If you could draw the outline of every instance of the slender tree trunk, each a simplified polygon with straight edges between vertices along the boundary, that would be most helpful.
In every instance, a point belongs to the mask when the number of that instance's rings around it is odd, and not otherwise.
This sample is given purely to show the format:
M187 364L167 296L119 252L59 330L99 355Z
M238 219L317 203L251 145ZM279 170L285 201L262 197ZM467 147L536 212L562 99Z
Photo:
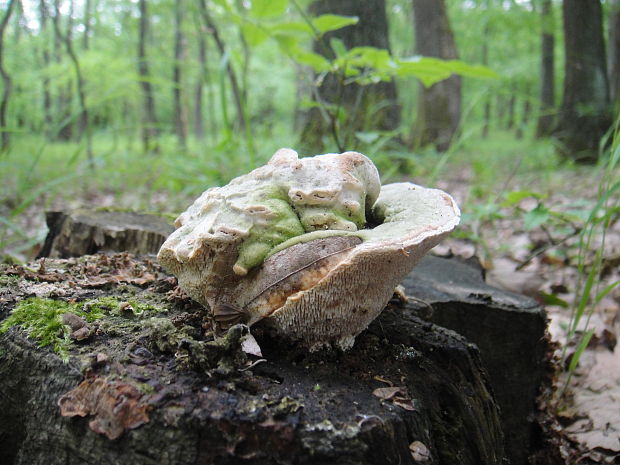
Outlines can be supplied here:
M245 108L243 100L242 91L239 85L239 81L229 58L226 63L226 71L230 82L236 109L239 128L242 132L245 132L249 122L246 121ZM214 40L219 53L223 59L226 55L226 47L219 33L219 31L208 10L205 0L199 0L200 13Z
M195 89L194 116L193 120L194 134L196 138L200 141L204 140L205 136L205 128L203 110L203 88L206 82L207 70L207 58L205 34L206 32L203 28L198 18L195 18L196 27L198 35L198 59L200 66Z
M50 80L48 76L48 70L50 63L50 55L48 41L44 40L42 43L42 56L44 71L42 80L43 92L43 109L46 132L49 138L53 123L52 108L52 103L50 87ZM48 12L45 4L45 0L40 0L39 5L40 29L40 33L45 39L49 35L47 34Z
M620 0L611 0L609 18L609 33L608 56L608 63L610 87L610 98L616 108L620 99Z
M609 90L603 33L602 10L600 0L564 0L563 7L565 45L565 75L563 100L557 125L553 134L561 143L560 151L567 157L584 162L592 162L597 160L599 152L599 143L611 124L611 114L609 102Z
M518 126L515 133L517 139L521 139L523 136L529 120L531 114L532 106L531 102L532 98L530 95L530 87L531 86L527 85L524 92L525 96L523 102L523 106L520 124Z
M63 37L59 24L59 19L53 22L56 29L56 34L64 41L67 53L73 65L77 87L78 100L80 108L80 139L85 132L87 144L87 155L90 166L94 169L94 159L92 145L92 134L89 122L89 115L86 98L85 88L85 84L79 61L72 44L72 38L70 34L71 27L69 24L67 34ZM60 18L60 2L57 0L55 3L55 17Z
M416 126L414 133L414 146L433 144L438 151L444 151L448 149L457 131L460 122L461 108L461 80L459 76L455 75L428 88L421 87L418 106ZM444 59L457 59L458 55L444 0L413 0L415 38L416 42L416 53L425 56L436 57Z
M176 0L175 5L175 28L174 51L173 82L173 94L175 114L175 127L177 139L179 144L182 149L186 149L187 143L187 120L183 104L182 79L182 64L184 60L184 35L182 30L183 22L183 11L184 5L183 0Z
M304 152L314 153L325 150L324 136L331 135L333 142L333 149L341 151L356 147L355 133L359 131L375 130L386 131L397 129L400 123L400 107L397 100L396 86L393 81L362 86L355 83L347 83L344 75L327 74L318 87L313 88L313 100L321 105L324 109L313 108L303 115L303 127L300 143ZM315 0L310 6L309 10L312 15L333 14L359 17L359 23L326 34L314 43L314 52L333 58L332 52L324 47L334 38L341 40L347 49L359 46L369 46L389 50L389 39L385 0ZM346 123L340 124L338 116L343 109L347 117ZM329 107L338 109L332 111Z
M84 20L83 43L83 49L88 51L89 47L89 40L91 16L91 12L92 4L91 0L85 0L84 7Z
M481 61L484 66L488 66L489 58L488 59L489 51L490 29L488 16L487 12L485 23L483 30L482 47L482 57ZM485 100L483 115L483 123L482 134L483 138L488 138L491 114L491 101L488 95ZM486 0L485 5L488 13L490 7L490 1Z
M540 138L549 136L552 131L554 122L555 92L554 56L555 38L554 32L553 5L552 0L542 0L541 19L542 26L541 43L541 61L540 114L537 122L536 137Z
M0 139L0 146L2 151L6 151L10 145L10 133L7 126L7 110L12 88L12 81L11 77L6 70L4 64L4 42L6 29L14 9L15 9L16 0L10 0L3 18L0 24L0 73L3 83L3 89L2 100L0 103L0 129L2 132Z
M146 55L146 42L148 34L149 22L147 6L146 0L139 0L139 7L140 14L139 27L138 56L138 70L143 97L143 115L142 119L143 123L142 132L142 136L143 148L145 152L153 151L157 152L157 145L153 141L159 134L157 123L154 94L150 80L150 75L148 63Z
M59 87L56 100L57 129L54 136L60 140L67 141L71 140L73 131L71 103L72 89L70 81L65 87ZM51 16L54 33L54 47L53 52L54 60L57 65L61 65L62 61L62 56L63 40L59 22L61 17L55 14ZM72 19L73 1L71 0L70 5L70 9L67 20L67 36L70 40L71 35ZM54 5L58 4L60 0L55 0Z
M516 97L515 93L516 91L515 87L517 86L513 83L510 97L508 98L507 109L508 117L506 127L509 130L513 130L515 123L515 113Z

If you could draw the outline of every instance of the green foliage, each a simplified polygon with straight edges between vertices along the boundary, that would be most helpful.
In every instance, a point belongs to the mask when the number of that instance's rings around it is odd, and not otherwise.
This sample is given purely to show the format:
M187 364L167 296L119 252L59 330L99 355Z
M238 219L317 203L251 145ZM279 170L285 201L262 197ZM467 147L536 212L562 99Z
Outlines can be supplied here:
M620 215L620 181L617 176L616 168L620 165L620 117L617 117L614 129L610 132L612 140L610 150L605 155L599 165L600 173L600 181L598 185L598 200L591 209L579 236L578 261L577 265L579 276L575 297L571 307L571 319L567 335L567 342L564 346L562 357L566 359L568 346L579 333L580 335L575 352L571 357L568 370L570 374L565 384L568 385L571 376L576 368L581 355L587 346L593 334L593 330L588 328L591 317L595 310L598 303L620 284L620 280L614 282L600 290L600 276L602 271L607 232L612 224Z

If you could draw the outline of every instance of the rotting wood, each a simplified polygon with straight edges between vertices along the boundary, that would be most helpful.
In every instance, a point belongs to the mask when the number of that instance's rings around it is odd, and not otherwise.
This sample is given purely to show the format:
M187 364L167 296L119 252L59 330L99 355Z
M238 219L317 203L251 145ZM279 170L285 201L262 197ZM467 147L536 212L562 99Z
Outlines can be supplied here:
M413 310L391 304L347 352L321 352L310 354L273 337L266 328L252 327L266 361L260 363L239 349L248 329L237 324L225 339L213 342L205 311L183 295L157 265L124 255L96 256L65 260L46 259L44 266L4 267L0 270L0 319L4 320L18 302L31 295L80 303L108 297L123 303L131 299L152 306L143 313L110 308L109 315L92 323L92 337L70 344L70 363L64 364L48 348L40 348L15 327L0 337L0 463L55 464L245 463L354 464L422 463L503 464L503 439L496 405L476 347L456 334L414 317ZM63 417L57 401L85 381L101 383L126 383L141 392L138 402L148 406L148 421L112 440L88 427L95 418ZM122 269L142 270L141 287L115 280L113 276L128 274ZM99 283L95 270L107 262L108 283ZM393 395L376 396L377 388L396 387ZM70 280L45 280L59 273ZM99 286L83 286L91 277ZM87 410L106 409L103 402Z

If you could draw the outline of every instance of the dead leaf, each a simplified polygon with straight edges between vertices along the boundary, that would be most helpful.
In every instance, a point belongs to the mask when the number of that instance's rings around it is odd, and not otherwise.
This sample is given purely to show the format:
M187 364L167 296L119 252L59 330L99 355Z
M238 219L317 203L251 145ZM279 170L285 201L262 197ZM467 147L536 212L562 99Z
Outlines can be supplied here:
M430 463L432 460L430 452L428 448L422 442L418 441L414 441L409 445L409 449L411 453L413 460L420 463Z
M381 388L378 388L373 391L373 395L383 400L391 400L396 394L401 393L404 388L400 387L385 387Z
M402 387L388 387L378 388L373 391L373 395L385 401L390 401L394 405L398 406L406 410L410 411L414 411L415 407L412 400L409 395L406 387L400 386Z
M242 351L248 354L258 357L263 357L260 347L255 339L251 333L249 333L242 339L241 346Z
M100 377L94 377L85 380L77 387L62 396L58 401L62 416L67 417L79 416L84 417L88 415L93 417L89 423L89 427L96 433L103 434L110 439L115 439L121 436L124 431L136 428L149 421L147 413L148 404L143 399L144 395L133 385L120 381L113 381Z

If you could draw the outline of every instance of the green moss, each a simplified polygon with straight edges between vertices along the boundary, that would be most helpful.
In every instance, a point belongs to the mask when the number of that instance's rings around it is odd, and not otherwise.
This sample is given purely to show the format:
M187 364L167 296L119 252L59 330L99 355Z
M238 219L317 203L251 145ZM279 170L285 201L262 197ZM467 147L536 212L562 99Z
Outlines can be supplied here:
M121 300L115 297L101 297L101 298L86 302L83 308L88 308L92 311L115 316L127 316L131 315L136 316L141 316L148 312L156 311L161 312L166 310L150 304L143 303L135 299Z
M68 312L73 313L89 322L95 321L105 315L96 311L86 311L82 309L80 304L57 300L37 298L30 298L18 303L9 316L0 326L0 333L4 333L14 326L18 326L25 331L29 337L37 341L41 347L50 346L60 357L64 362L68 362L68 350L72 341L70 337L71 332L70 328L62 323L62 315Z
M59 300L40 298L30 298L19 302L11 312L8 318L0 324L0 333L4 333L14 326L19 327L25 331L29 337L37 341L40 347L50 346L55 353L66 363L69 357L69 349L72 342L70 328L62 323L62 316L66 313L72 313L91 323L108 315L125 315L130 314L140 316L146 311L163 310L149 304L145 304L132 300L126 301L130 306L120 306L124 302L114 297L105 297L84 302L71 303Z

